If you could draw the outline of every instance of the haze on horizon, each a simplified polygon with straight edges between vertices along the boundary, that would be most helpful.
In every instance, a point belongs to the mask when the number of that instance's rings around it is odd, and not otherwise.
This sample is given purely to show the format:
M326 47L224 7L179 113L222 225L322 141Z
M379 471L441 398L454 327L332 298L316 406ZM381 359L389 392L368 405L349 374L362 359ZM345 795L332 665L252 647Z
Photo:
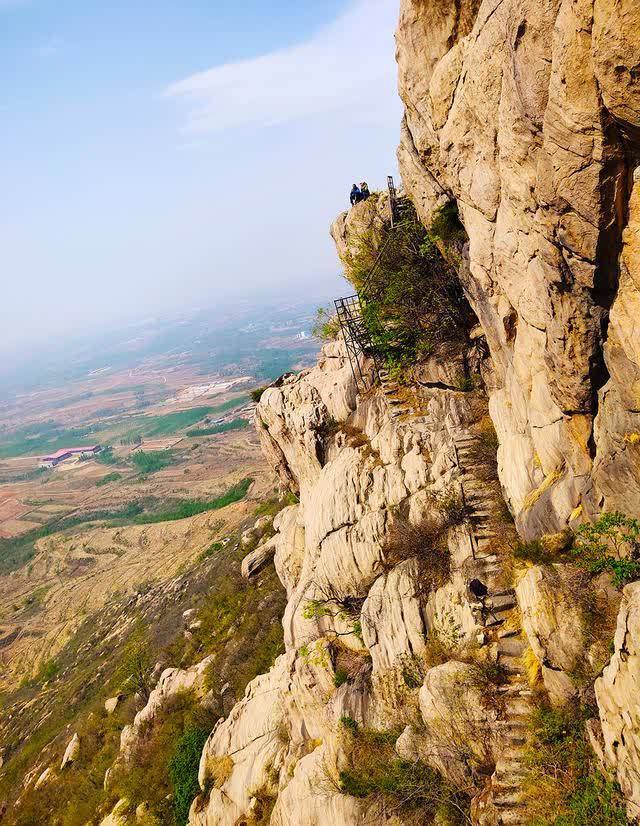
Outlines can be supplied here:
M197 0L158 0L152 12L139 0L116 0L109 4L86 4L76 0L0 0L0 118L0 171L4 195L0 209L0 265L3 276L0 307L1 351L53 335L57 338L130 319L273 291L297 294L335 289L339 267L327 232L330 219L345 206L352 181L367 180L372 188L384 186L386 173L394 172L399 119L393 37L397 12L397 0L311 0L307 2L240 0L219 10Z

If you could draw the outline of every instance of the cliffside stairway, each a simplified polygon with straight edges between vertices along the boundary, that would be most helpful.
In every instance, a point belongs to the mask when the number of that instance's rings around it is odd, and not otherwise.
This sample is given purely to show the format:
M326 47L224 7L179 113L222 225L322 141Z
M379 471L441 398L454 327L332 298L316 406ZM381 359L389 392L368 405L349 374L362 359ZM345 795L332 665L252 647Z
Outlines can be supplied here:
M387 240L380 249L377 256L358 293L334 300L337 318L341 328L354 378L359 388L364 391L380 381L391 405L398 405L399 409L393 411L393 415L402 415L405 410L401 408L401 400L397 398L397 386L390 383L388 372L381 369L376 356L376 349L363 314L363 297L371 294L371 285L382 260L390 235ZM387 181L389 195L390 233L400 224L406 207L409 203L407 198L398 196L393 177L388 175ZM374 368L370 371L362 369L364 359L372 359Z
M479 478L473 469L477 467L477 437L465 433L454 440L456 459L460 472L459 480L467 516L474 563L474 575L487 586L488 593L482 602L472 602L471 606L479 623L484 629L484 643L491 647L491 658L500 666L503 677L498 689L500 700L496 730L503 744L500 758L497 762L483 806L487 822L509 825L526 823L526 819L522 797L522 783L526 773L526 754L528 722L532 709L531 699L532 693L522 658L527 646L522 636L515 592L504 584L505 574L511 561L498 537L491 517L500 496L498 485Z

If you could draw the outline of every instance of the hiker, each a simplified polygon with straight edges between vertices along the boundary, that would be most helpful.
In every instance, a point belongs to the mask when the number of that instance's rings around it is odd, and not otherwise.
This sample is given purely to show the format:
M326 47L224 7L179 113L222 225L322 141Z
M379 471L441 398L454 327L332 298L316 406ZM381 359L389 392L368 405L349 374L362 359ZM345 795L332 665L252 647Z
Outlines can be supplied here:
M352 206L353 206L362 200L362 194L358 186L354 183L351 190L350 197L350 202Z
M486 619L493 617L493 621L492 624L499 623L500 619L496 615L493 609L488 609L485 602L488 595L488 588L481 580L473 578L468 584L469 592L481 603L481 614L483 622L486 622Z
M363 200L367 200L370 196L370 191L367 182L362 182L360 185L361 199Z

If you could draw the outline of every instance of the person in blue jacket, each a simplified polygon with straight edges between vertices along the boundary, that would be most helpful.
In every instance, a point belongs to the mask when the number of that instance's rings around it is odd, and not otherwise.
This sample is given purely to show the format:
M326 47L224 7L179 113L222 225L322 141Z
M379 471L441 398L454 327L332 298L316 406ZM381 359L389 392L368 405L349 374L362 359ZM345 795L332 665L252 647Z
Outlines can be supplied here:
M351 190L350 195L350 202L352 206L353 206L362 200L362 194L358 186L354 183Z

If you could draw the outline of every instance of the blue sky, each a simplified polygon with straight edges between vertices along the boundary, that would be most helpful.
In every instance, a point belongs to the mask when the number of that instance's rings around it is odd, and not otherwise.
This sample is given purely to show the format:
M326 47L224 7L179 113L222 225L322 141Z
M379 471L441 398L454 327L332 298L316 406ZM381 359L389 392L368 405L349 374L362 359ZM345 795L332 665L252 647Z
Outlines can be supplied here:
M398 0L343 0L198 2L117 0L107 3L66 0L0 0L0 247L2 344L25 342L170 309L212 304L216 299L268 290L334 289L338 267L328 235L329 220L345 205L351 182L367 179L372 187L384 184L386 173L394 172L400 108L395 91L394 30Z

